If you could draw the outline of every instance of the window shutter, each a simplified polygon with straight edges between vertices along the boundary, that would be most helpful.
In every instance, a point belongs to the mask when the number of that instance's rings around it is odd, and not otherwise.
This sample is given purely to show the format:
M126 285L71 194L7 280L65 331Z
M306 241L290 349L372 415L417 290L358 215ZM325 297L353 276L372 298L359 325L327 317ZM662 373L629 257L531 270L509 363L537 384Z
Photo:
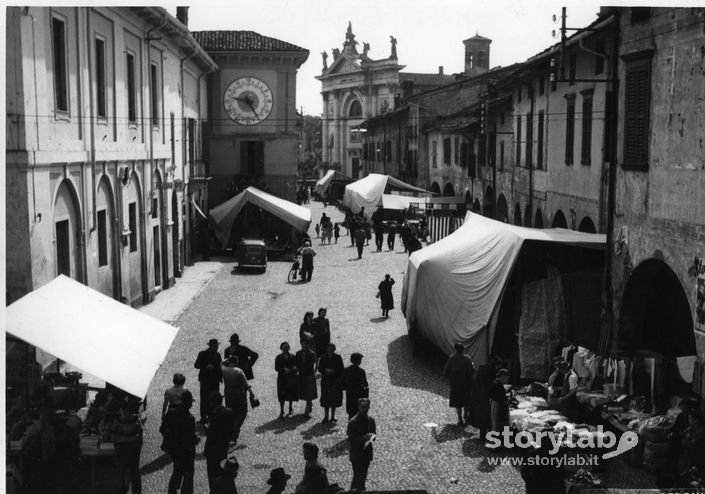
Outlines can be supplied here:
M648 142L650 83L650 69L648 61L640 61L627 68L625 94L625 130L624 153L624 168L647 170L648 166Z

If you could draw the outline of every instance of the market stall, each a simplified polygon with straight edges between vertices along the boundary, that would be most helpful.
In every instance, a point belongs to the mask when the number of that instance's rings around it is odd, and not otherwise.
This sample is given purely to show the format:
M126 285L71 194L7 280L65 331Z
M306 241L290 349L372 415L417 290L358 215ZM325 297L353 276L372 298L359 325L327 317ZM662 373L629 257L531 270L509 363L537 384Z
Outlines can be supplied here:
M61 275L7 307L6 316L9 352L15 353L13 360L18 366L7 368L7 450L8 466L25 485L41 491L45 485L31 485L33 481L45 483L57 476L62 481L71 482L72 475L81 460L86 460L93 473L97 457L114 457L115 450L110 442L110 427L124 401L146 408L145 397L150 383L169 349L178 329L104 295L68 277ZM46 369L36 362L35 355L39 350L80 370L62 373L54 363ZM94 377L92 383L84 383L82 371ZM39 477L28 473L40 472Z
M478 365L487 362L494 349L506 350L511 358L515 346L514 335L521 332L516 323L514 314L521 298L521 288L526 282L538 281L550 287L553 273L571 273L576 281L576 290L587 277L578 275L585 266L600 266L605 245L605 236L562 229L535 229L509 225L468 211L463 225L450 235L410 256L402 290L401 305L410 335L424 338L448 354L452 353L453 345L460 341L466 348L466 352ZM578 309L584 309L587 302L597 302L597 311L592 306L582 313L577 309L571 312L576 332L591 337L590 328L583 330L585 315L599 318L599 282L596 290L589 291L590 298L582 296L575 303ZM543 347L547 347L549 336L546 331L548 324L545 320L541 326L543 333L537 340ZM553 300L552 296L544 296L542 301ZM519 270L523 276L511 279Z
M320 178L316 183L314 187L314 193L320 198L326 198L328 202L334 203L336 201L342 199L345 186L350 183L356 181L353 179L345 176L334 170L327 170L323 177Z
M366 216L369 217L375 211L378 206L383 206L383 202L385 193L393 190L406 192L417 195L431 196L432 193L423 189L405 183L389 175L373 174L350 184L345 187L345 191L343 199L343 205L354 213L359 213L364 206ZM415 198L417 203L420 198Z
M280 250L291 247L297 232L304 233L308 230L311 222L311 213L309 209L286 200L272 195L250 186L239 194L210 210L210 216L216 237L223 248L233 245L233 240L238 241L242 238L257 238L265 240L268 250Z

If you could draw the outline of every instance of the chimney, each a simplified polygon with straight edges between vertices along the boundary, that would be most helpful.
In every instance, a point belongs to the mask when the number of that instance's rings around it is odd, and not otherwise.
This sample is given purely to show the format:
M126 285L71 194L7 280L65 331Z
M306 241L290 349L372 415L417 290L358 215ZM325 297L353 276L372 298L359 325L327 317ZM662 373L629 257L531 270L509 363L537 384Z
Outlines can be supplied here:
M438 73L439 75L443 75L444 73L444 68L443 66L439 66L438 69Z
M188 27L188 11L189 7L187 6L177 6L176 15L177 20L182 23L185 27Z

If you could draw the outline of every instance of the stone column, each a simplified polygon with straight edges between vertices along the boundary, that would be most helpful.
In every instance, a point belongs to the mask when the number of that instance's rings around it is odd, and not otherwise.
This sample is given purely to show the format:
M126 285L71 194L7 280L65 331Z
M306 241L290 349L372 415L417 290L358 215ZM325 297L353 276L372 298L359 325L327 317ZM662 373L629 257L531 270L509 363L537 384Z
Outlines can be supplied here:
M323 97L323 104L322 127L321 143L322 149L322 161L325 162L332 163L331 159L329 155L329 119L328 115L329 94L324 92Z

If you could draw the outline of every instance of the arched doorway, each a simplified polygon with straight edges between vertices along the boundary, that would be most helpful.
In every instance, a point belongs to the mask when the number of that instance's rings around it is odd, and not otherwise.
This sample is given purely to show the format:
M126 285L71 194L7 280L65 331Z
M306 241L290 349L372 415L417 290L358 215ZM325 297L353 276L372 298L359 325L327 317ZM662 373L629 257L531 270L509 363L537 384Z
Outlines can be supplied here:
M541 209L537 209L534 220L534 228L540 229L544 228L542 212Z
M441 192L439 184L437 182L433 182L431 185L431 192L432 192L436 195L440 196L441 194Z
M592 220L587 216L582 219L582 220L579 225L578 230L578 231L588 233L596 233L596 229L594 224Z
M508 205L504 194L499 194L497 202L497 214L496 219L503 222L508 223Z
M568 228L567 223L565 216L560 209L555 213L552 224L552 228L562 228L566 229Z
M518 226L522 226L522 221L521 208L518 202L515 206L514 211L514 224Z
M483 200L483 208L484 216L495 219L494 196L494 192L492 187L486 187L485 194Z
M444 188L443 192L443 196L447 197L451 197L455 196L454 188L452 184L451 183L447 183Z
M657 411L661 411L668 407L668 399L673 395L688 391L689 385L680 377L675 358L696 355L696 351L692 311L684 289L678 277L665 262L657 259L648 259L639 264L629 278L624 289L619 317L618 350L626 355L633 356L655 357L662 385L655 387L654 401ZM659 394L659 389L667 391Z
M482 210L481 205L479 199L475 199L472 205L472 211L477 214L482 214Z
M527 205L524 212L524 226L529 227L533 226L532 225L531 220L531 210L529 206L530 205Z
M78 281L83 281L83 272L81 262L82 257L80 243L81 221L79 201L74 186L68 179L64 179L58 187L54 203L53 222L54 222L55 270L56 277L62 274Z
M128 255L127 256L129 276L129 293L126 289L125 295L131 305L141 297L146 297L145 284L146 279L143 275L143 258L142 256L144 228L143 219L143 210L141 187L137 173L133 171L126 186L127 210L127 226L129 233L127 240ZM123 284L123 289L127 288Z
M119 300L117 270L117 255L118 251L117 238L117 233L115 229L115 216L114 201L109 179L105 175L99 182L96 198L97 236L97 248L94 252L94 255L97 249L98 267L98 289L101 293Z

